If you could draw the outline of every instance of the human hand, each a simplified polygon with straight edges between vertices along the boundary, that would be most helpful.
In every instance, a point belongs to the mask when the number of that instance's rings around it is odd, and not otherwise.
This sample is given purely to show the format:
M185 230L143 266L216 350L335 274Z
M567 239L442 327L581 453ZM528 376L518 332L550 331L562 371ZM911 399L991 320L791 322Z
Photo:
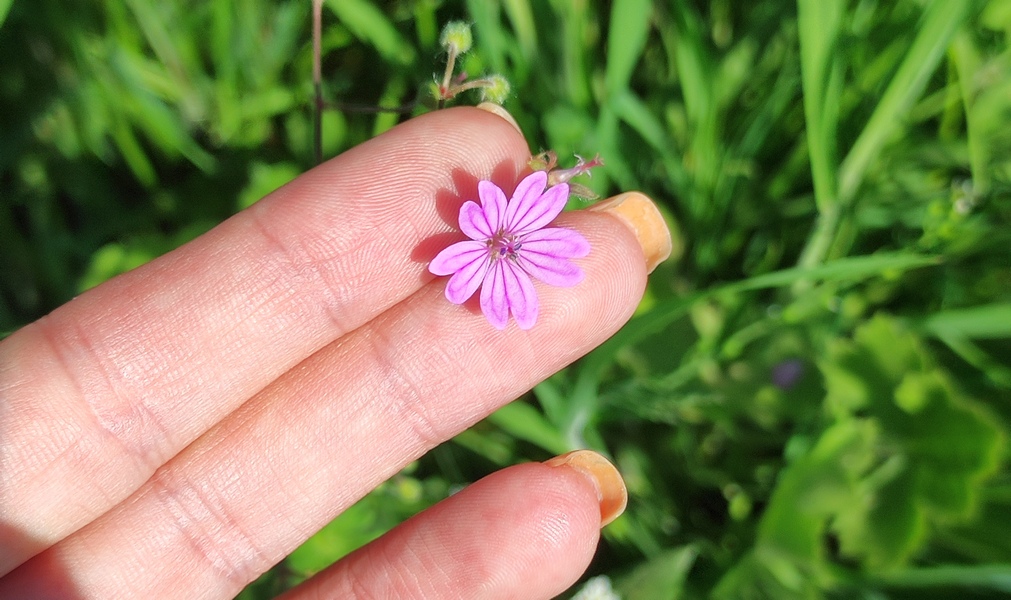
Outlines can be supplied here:
M643 292L647 270L663 256L667 232L653 205L639 194L595 211L565 212L557 221L589 238L593 251L578 262L587 276L577 288L537 287L542 309L534 329L496 331L471 302L457 307L443 297L445 281L428 275L427 262L457 238L456 213L484 177L511 192L530 154L521 134L503 118L472 108L458 108L418 117L316 168L182 248L87 292L0 343L0 575L0 598L229 598L333 518L398 470L603 342L631 316ZM595 549L601 522L620 511L624 490L616 470L581 453L557 466L524 463L495 473L410 520L290 592L290 598L337 597L552 597L573 583L585 569Z

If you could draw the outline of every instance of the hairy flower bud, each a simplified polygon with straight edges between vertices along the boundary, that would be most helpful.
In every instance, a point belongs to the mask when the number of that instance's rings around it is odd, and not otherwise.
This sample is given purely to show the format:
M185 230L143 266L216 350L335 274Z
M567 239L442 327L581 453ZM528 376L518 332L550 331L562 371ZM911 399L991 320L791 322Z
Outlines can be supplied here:
M482 86L482 100L498 104L502 104L508 96L510 91L510 85L504 77L496 74L486 78L487 85Z
M468 23L461 21L453 21L446 24L443 29L440 38L440 43L443 48L456 55L462 54L468 51L472 45L472 37L471 28Z

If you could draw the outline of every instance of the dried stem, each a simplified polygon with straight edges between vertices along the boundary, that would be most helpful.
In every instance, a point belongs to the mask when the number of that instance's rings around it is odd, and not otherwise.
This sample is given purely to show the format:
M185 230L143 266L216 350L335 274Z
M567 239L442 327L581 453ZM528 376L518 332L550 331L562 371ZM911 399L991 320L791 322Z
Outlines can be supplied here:
M321 28L323 0L313 0L312 28L313 46L313 66L314 108L314 154L316 165L321 164L322 160L322 113L324 106L321 77Z

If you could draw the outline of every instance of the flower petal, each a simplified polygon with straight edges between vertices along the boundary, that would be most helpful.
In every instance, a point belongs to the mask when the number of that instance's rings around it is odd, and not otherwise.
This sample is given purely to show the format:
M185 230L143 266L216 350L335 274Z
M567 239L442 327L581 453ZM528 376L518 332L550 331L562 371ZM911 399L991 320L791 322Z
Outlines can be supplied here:
M515 233L514 225L518 219L525 215L543 194L547 183L547 173L543 171L535 171L519 182L515 189L507 207L504 228L511 233Z
M491 225L488 220L487 215L484 209L473 201L467 201L461 206L459 218L459 225L463 233L473 240L480 241L490 239L494 234L495 229Z
M589 242L579 233L573 230L561 228L547 228L532 232L522 238L521 243L521 253L532 252L562 258L581 258L589 254L590 248Z
M547 225L564 209L569 193L568 184L558 184L541 193L537 190L543 190L543 186L527 184L528 180L540 174L542 179L546 181L546 174L542 172L536 172L522 181L509 204L506 215L505 230L515 235L520 235L534 231Z
M478 190L484 212L490 227L493 234L498 232L504 223L507 205L507 200L504 193L498 186L491 182L482 180L478 184Z
M531 329L535 323L538 315L538 300L530 277L518 266L508 261L498 261L504 264L502 268L509 307L520 329L525 330Z
M536 198L542 195L547 184L548 176L546 171L535 171L519 182L514 190L511 200L511 204L515 202L519 199L528 197L532 198Z
M454 274L469 264L487 257L488 253L487 246L481 242L470 240L455 243L442 250L430 263L428 268L431 273L441 276Z
M489 267L490 261L484 256L467 264L452 276L446 286L445 295L448 300L455 304L461 304L467 301L484 281Z
M571 287L581 282L585 276L582 269L567 259L539 254L528 253L520 255L519 266L531 276L547 284L559 287Z
M509 307L503 270L504 260L493 261L490 266L481 289L480 302L483 313L487 319L496 329L505 330L508 321Z

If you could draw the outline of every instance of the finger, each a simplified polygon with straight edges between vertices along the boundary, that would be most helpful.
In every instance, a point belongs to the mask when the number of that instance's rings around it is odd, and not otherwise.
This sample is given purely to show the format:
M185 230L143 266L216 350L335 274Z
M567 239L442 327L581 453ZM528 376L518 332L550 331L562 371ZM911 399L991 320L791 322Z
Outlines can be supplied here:
M618 472L602 457L586 450L575 454L593 456L578 462L595 465L593 469L558 468L541 464L523 464L492 474L397 527L284 595L281 600L299 600L319 598L400 598L405 599L552 598L571 586L585 571L596 549L602 519L611 520L623 505L625 490ZM573 457L558 457L567 462Z
M587 276L578 288L540 287L542 310L537 326L526 332L513 326L500 333L487 323L477 307L452 306L443 296L443 281L434 282L363 327L327 347L292 370L165 466L129 500L9 575L10 585L37 585L39 594L61 581L99 598L121 588L138 597L228 597L272 565L365 493L434 446L462 430L605 340L632 314L644 289L644 257L628 227L605 214L568 214L561 222L582 232L595 249L580 262Z
M315 351L418 290L430 278L425 269L431 241L454 230L450 224L463 197L476 197L476 175L511 182L529 156L523 137L506 121L479 109L455 109L419 117L311 171L183 248L88 292L0 344L0 464L4 468L0 498L0 530L6 541L0 553L0 575L115 504L145 481L152 471L264 386Z

